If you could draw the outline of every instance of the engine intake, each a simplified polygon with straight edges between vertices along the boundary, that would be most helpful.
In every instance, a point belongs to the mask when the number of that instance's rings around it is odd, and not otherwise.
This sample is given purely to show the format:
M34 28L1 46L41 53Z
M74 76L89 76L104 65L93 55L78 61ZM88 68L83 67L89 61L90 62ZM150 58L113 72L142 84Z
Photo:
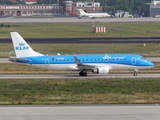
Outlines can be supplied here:
M109 68L107 67L98 67L100 68L95 68L93 71L93 73L102 74L108 74L109 72Z

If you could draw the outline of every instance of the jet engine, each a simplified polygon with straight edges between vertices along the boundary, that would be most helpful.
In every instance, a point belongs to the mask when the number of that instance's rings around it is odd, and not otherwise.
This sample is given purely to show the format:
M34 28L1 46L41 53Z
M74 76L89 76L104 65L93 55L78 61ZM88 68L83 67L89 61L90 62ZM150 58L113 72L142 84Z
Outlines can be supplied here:
M108 74L109 70L109 68L107 67L98 67L100 68L95 68L93 71L93 73L102 74Z

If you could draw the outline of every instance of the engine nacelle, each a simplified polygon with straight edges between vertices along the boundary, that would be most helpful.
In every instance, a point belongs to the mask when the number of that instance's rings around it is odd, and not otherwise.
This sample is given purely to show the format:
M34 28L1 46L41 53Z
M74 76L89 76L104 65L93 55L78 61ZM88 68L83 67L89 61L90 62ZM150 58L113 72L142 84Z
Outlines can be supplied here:
M95 68L93 71L93 73L102 74L108 74L109 70L109 68L107 67L98 67L100 68Z

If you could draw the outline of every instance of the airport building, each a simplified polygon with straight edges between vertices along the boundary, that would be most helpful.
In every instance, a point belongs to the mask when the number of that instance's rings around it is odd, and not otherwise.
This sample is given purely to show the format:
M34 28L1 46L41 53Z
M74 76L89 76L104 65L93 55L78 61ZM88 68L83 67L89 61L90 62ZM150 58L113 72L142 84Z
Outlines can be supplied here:
M151 0L151 3L147 3L146 5L141 6L141 15L144 17L154 17L158 15L160 15L160 0Z
M49 15L62 15L69 16L73 14L71 13L75 13L75 15L77 11L75 10L79 9L82 9L87 12L94 13L92 12L101 13L102 11L102 7L100 7L100 3L84 2L79 2L73 3L73 1L71 0L59 0L57 4L39 5L37 5L35 4L36 0L25 0L25 2L28 2L24 5L0 5L0 15L2 16L6 15L21 16L31 16L42 15L40 16Z
M96 2L95 3L91 2L83 2L77 1L79 2L73 3L73 12L76 12L77 9L83 9L85 12L90 13L102 13L103 11L102 10L102 6L101 8L100 3Z
M62 14L62 7L58 5L0 5L0 9L1 15L6 15L21 16L25 16L40 15L52 15L57 14L55 15Z

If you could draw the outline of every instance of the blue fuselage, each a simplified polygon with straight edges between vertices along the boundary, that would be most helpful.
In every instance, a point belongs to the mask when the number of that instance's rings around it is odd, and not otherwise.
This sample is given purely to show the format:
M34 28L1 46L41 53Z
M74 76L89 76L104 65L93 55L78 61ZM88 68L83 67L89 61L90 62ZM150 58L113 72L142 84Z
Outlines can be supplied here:
M61 65L61 70L64 68L62 67L63 65L66 69L66 65L68 66L72 66L73 70L74 70L74 66L76 67L76 63L74 57L75 56L76 56L81 63L87 65L91 65L96 67L101 66L106 66L110 69L141 69L151 67L155 66L154 65L153 63L139 55L133 54L102 54L98 55L54 55L43 56L27 57L23 57L23 59L26 59L30 61L21 61L17 60L16 62L25 63L25 64L40 65L44 65L49 67L50 65L54 65L54 66L51 66L52 68L49 69L54 69L54 67L55 65L56 71L58 66L60 67ZM69 70L71 70L70 68Z

